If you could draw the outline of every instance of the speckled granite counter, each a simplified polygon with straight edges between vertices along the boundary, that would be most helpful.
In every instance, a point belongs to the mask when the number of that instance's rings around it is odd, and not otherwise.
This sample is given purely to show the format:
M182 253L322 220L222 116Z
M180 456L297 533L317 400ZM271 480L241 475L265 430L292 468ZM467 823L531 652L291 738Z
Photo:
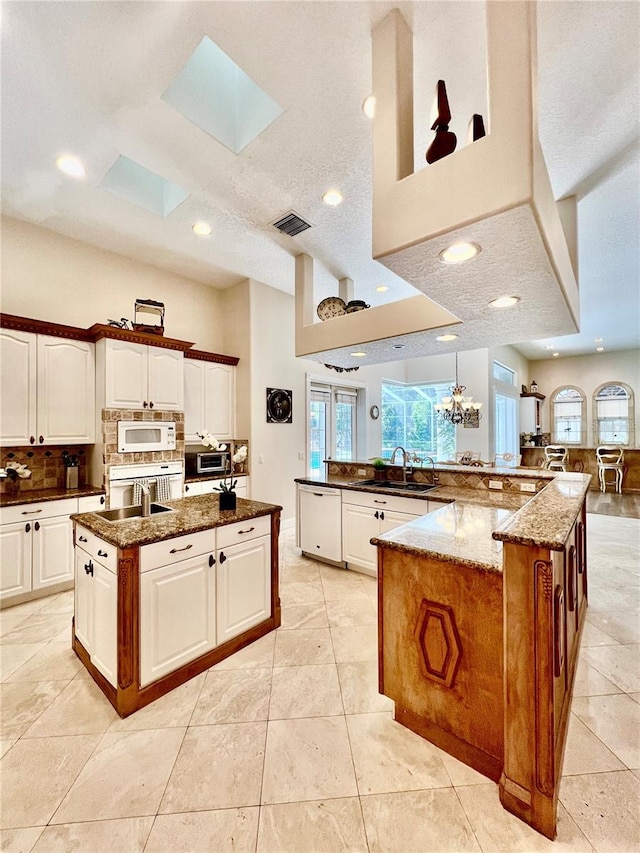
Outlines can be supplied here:
M236 511L219 511L219 496L212 494L162 502L176 511L147 518L114 522L108 522L96 513L73 514L70 518L106 542L118 548L134 547L267 515L283 509L279 506L238 498Z
M4 492L0 494L0 507L10 506L33 503L42 501L61 500L76 497L80 498L83 497L105 495L105 489L88 485L70 490L54 488L44 489L31 489L19 491L16 494Z

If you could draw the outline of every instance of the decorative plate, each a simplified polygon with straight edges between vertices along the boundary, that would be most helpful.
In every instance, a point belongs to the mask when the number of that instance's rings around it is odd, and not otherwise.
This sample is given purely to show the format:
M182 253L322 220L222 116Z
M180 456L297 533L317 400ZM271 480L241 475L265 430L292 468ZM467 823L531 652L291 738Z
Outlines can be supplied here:
M292 423L292 390L267 388L267 405L266 407L267 423Z
M380 413L379 412L379 407L375 405L374 405L370 407L370 417L374 420L378 419Z
M334 317L344 315L346 312L346 303L339 297L332 296L324 299L319 304L317 308L317 315L323 321Z

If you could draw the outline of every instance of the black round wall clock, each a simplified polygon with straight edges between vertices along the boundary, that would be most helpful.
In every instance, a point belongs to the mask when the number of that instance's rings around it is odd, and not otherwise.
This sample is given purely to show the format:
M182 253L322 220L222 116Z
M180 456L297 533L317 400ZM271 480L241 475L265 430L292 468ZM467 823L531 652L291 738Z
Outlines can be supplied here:
M380 413L379 411L379 407L375 405L374 405L370 407L370 417L374 420L378 419Z
M266 388L267 399L266 403L267 423L292 423L292 390Z

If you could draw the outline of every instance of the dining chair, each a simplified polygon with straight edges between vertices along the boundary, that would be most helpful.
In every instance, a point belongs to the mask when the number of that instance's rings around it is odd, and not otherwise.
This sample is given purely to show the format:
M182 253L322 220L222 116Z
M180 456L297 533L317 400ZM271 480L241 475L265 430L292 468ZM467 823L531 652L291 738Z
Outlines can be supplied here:
M624 473L624 453L623 448L614 446L600 446L595 450L596 454L598 469L598 475L601 492L606 492L606 471L615 471L615 480L610 483L615 486L616 493L621 493Z
M521 454L516 454L506 452L508 453L497 454L494 456L493 463L493 467L519 467L521 460Z
M548 445L544 447L545 460L543 467L549 470L561 471L566 472L568 461L568 451L566 447L558 445Z

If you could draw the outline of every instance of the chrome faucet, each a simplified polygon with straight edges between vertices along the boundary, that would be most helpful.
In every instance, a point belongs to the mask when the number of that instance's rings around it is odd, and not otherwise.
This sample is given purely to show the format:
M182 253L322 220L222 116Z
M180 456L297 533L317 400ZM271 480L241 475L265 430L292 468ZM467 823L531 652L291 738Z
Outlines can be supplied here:
M423 461L427 461L427 460L431 462L432 470L432 484L435 485L439 483L439 478L435 471L435 464L433 458L430 456L426 456Z
M145 518L151 516L150 499L150 489L149 485L140 483L141 497L142 517Z
M407 472L408 462L407 453L405 449L401 446L397 446L394 450L391 457L390 463L392 466L395 462L395 458L397 451L401 451L403 459L403 483L407 483Z

